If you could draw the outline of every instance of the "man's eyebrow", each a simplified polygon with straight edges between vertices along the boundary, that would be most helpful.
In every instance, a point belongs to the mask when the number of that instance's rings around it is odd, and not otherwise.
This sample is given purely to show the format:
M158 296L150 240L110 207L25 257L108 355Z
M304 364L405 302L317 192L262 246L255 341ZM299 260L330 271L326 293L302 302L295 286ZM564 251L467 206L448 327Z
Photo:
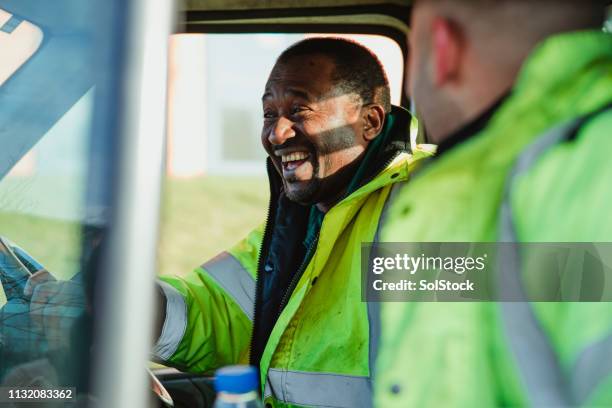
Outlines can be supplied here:
M285 91L285 95L287 96L291 96L303 99L309 101L315 100L314 99L310 93L306 91L300 89L294 88L290 88ZM262 101L266 101L265 100L273 97L273 96L272 92L268 91L266 91L262 96Z

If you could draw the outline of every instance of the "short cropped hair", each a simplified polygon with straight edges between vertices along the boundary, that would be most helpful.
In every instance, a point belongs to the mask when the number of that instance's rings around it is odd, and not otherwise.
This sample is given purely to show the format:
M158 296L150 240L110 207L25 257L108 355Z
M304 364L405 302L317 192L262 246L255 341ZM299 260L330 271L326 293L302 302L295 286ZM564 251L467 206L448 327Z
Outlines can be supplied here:
M419 3L432 3L443 4L455 10L463 9L469 13L463 17L470 24L479 23L488 25L491 32L501 28L499 19L504 17L515 18L522 11L519 18L530 16L520 21L520 28L517 27L518 20L510 21L511 30L519 31L529 30L535 33L543 33L549 35L558 32L602 28L605 21L607 12L606 7L612 4L612 0L471 0L415 0Z
M353 41L341 38L331 37L312 37L297 42L284 51L277 59L277 64L286 62L295 57L310 55L323 55L331 59L335 65L333 77L334 84L343 92L359 94L364 104L377 103L381 104L386 113L391 112L390 92L389 83L382 64L375 54L367 48Z

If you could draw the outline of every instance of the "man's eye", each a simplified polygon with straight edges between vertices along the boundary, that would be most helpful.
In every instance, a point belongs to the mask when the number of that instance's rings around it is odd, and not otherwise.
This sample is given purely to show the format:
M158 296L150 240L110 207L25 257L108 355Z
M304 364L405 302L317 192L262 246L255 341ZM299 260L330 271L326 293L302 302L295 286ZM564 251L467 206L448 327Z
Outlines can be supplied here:
M276 117L276 114L273 112L269 111L265 111L263 116L264 116L265 119L272 119Z
M292 115L299 114L299 113L307 111L307 108L303 106L295 106L291 108L291 113Z

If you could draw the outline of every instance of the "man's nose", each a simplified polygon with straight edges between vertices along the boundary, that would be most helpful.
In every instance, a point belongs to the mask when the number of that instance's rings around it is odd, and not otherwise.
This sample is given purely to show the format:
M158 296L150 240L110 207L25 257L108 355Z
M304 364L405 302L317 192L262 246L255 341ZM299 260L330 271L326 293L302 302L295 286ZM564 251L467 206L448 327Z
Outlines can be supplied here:
M284 117L280 117L276 123L272 128L268 137L269 142L274 145L280 145L284 143L289 139L295 136L295 132L293 128L294 123L290 120Z

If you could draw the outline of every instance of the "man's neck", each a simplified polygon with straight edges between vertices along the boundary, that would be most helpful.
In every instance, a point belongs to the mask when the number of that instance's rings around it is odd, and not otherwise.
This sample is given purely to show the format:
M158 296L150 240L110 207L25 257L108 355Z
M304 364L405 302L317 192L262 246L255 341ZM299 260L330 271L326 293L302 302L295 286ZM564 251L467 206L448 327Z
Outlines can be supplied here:
M476 117L442 139L441 143L437 147L436 157L440 157L441 155L467 140L484 129L489 123L491 119L508 97L509 92L506 92L491 105Z
M339 202L340 202L345 195L348 188L344 188L333 198L330 200L325 202L317 203L315 205L319 211L323 212L321 213L326 213L334 206Z

